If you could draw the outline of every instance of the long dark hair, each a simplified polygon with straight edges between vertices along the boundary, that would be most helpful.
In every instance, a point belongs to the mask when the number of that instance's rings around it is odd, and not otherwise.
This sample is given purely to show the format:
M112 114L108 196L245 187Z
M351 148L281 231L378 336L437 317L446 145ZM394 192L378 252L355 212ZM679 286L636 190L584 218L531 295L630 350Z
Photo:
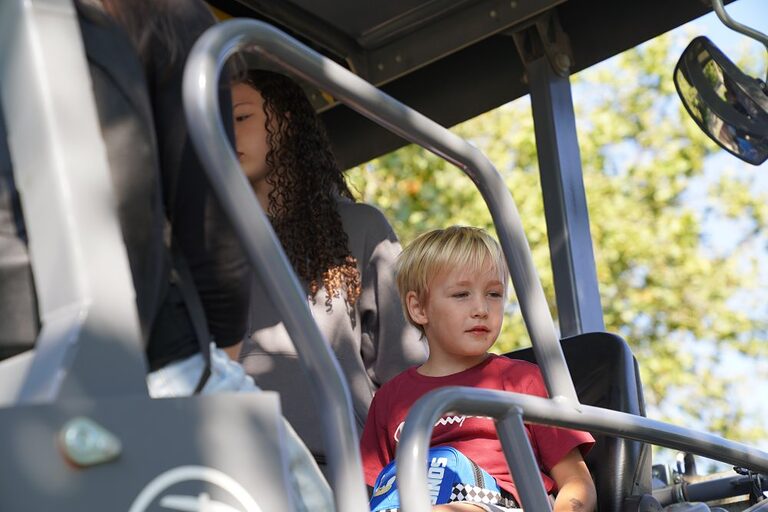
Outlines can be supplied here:
M355 258L350 254L348 238L337 209L338 196L355 200L332 153L326 132L302 88L292 79L274 72L262 70L250 70L239 74L237 82L246 84L259 91L263 99L269 150L265 158L269 171L266 180L272 189L268 197L269 202L268 213L274 228L296 272L309 286L310 295L314 298L322 283L326 290L326 304L330 311L332 299L345 291L347 304L353 308L360 293L360 275Z

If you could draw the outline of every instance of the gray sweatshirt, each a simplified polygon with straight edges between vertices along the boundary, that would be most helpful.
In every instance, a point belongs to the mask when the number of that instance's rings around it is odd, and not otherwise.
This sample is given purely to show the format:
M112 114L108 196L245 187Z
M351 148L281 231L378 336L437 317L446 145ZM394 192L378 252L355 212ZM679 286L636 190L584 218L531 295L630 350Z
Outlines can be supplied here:
M333 299L331 312L327 311L325 288L319 290L314 304L308 299L311 313L332 347L350 389L355 420L361 433L373 394L382 384L410 366L426 361L427 349L417 330L408 324L402 312L394 276L394 262L401 248L394 232L382 213L370 205L340 199L338 205L343 226L348 236L351 253L356 258L361 276L361 294L354 309L350 309L342 297ZM268 295L256 278L252 289L249 336L244 342L240 361L259 386L266 390L274 390L280 393L283 413L321 463L325 453L319 419L320 413L312 398L311 387L298 362L295 348Z

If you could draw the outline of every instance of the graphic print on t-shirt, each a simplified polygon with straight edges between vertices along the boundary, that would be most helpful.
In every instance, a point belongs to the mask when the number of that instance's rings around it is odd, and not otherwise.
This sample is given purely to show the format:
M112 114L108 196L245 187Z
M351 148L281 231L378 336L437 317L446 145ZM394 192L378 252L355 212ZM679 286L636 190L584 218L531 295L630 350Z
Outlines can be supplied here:
M458 428L462 427L465 421L466 420L472 418L493 420L493 418L485 416L461 415L448 415L442 417L435 423L433 428L436 428L440 426L447 426L454 425ZM398 443L404 426L404 421L401 421L398 426L393 436L396 445Z

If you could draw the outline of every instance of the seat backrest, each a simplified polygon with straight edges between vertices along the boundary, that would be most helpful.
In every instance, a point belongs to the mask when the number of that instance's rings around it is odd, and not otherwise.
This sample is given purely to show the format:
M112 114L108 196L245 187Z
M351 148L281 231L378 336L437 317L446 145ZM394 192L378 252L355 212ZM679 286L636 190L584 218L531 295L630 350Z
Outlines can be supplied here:
M607 333L598 332L582 334L561 340L561 344L579 400L582 404L610 409L645 416L645 408L637 363L628 345L621 337ZM595 481L598 497L598 509L602 512L618 512L622 510L624 499L629 496L649 493L651 489L651 470L650 447L640 442L595 434L596 444L587 456L586 461ZM535 358L531 347L506 354L507 357L535 362Z

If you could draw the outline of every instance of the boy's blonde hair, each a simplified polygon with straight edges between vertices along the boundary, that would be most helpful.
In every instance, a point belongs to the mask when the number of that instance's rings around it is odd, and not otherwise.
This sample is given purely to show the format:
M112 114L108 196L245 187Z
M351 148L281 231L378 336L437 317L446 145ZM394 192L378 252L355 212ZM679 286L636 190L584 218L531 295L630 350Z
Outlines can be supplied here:
M509 278L509 272L499 243L483 229L466 226L453 226L443 229L437 229L421 234L405 248L399 256L396 263L396 276L402 307L409 322L423 332L422 326L414 322L409 313L406 302L406 295L413 290L421 303L427 299L431 280L440 273L449 269L466 268L471 271L479 271L489 264L497 269L506 296Z

